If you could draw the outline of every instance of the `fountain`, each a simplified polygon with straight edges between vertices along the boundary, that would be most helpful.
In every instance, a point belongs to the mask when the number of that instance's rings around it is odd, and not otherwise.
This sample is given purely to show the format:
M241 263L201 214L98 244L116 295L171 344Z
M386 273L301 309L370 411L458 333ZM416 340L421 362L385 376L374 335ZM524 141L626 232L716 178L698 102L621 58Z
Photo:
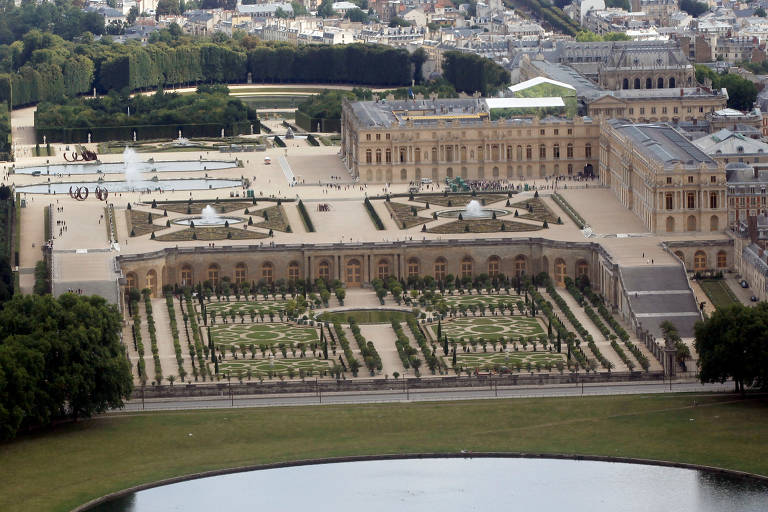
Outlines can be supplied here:
M457 218L461 215L462 220L490 219L496 216L501 216L509 214L508 210L486 208L481 205L479 201L475 200L471 200L464 209L460 209L444 210L436 212L437 216L449 218Z
M210 205L206 205L202 210L200 216L183 218L174 220L173 223L180 225L185 225L189 226L193 223L195 227L205 227L230 225L242 222L244 219L237 217L223 217L217 213L215 209Z
M137 182L141 179L142 165L143 163L134 149L126 146L123 155L124 162L123 167L126 181L131 189L136 188Z

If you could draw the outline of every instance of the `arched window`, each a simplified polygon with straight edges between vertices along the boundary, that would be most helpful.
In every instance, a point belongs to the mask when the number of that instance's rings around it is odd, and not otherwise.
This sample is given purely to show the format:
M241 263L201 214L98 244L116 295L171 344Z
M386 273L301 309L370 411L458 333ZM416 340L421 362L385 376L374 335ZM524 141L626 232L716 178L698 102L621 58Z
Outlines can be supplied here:
M541 160L545 160L547 151L546 150L546 145L544 144L540 144L539 147L539 159Z
M416 163L420 163L421 161L421 152L420 148L415 148L414 153L414 159Z
M553 159L560 159L560 145L558 144L554 144L553 147Z
M467 167L461 167L461 169L460 174L463 179L467 179L468 178L468 174Z
M714 215L712 215L710 219L710 231L718 231L719 229L719 220L718 216Z
M446 170L446 175L448 178L452 178L453 176L453 171L452 167L448 167Z
M640 89L640 80L639 78L635 78L634 81L634 89Z
M387 163L391 163L392 161L392 153L390 148L387 148L385 151L385 162Z
M573 165L568 163L567 170L568 175L572 175L573 173Z
M592 157L592 150L591 143L587 143L585 146L585 158L587 159L591 159Z
M666 219L666 232L670 233L675 231L675 220L672 216L668 216Z
M406 148L400 148L399 155L400 159L399 160L400 163L403 163L407 161L407 152Z
M668 82L669 88L675 88L676 83L674 77L670 77Z
M532 160L532 144L531 146L530 144L526 146L526 160Z
M295 282L299 280L300 276L299 271L300 273L300 268L298 263L294 261L289 263L288 270L288 281Z
M361 265L359 260L353 258L347 262L346 267L346 281L347 285L352 286L359 286L361 283Z
M219 281L220 267L216 264L211 264L208 268L207 275L207 279L215 289L219 285Z
M438 281L444 281L446 274L446 262L445 258L440 257L435 261L434 266L434 278Z
M415 171L414 179L417 183L421 181L422 175L421 169L420 168L416 168Z
M126 274L126 290L130 291L130 290L139 288L138 287L138 282L136 274L132 272Z
M525 275L527 268L527 261L526 257L522 255L518 255L514 261L515 271L515 275L519 277Z
M382 154L381 149L377 149L376 152L376 163L378 164L382 163Z
M657 88L662 89L660 88L664 88L664 78L662 77L658 77L657 82Z
M721 250L717 254L717 267L720 269L727 268L727 254L726 252Z
M235 269L234 278L235 283L239 285L247 281L247 267L245 263L241 262L236 265Z
M652 87L652 79L650 78L646 78L645 88L647 89L651 89Z
M367 149L366 152L366 162L367 164L371 164L372 162L372 151L369 149Z
M567 146L567 159L573 159L574 154L573 147L573 143L568 143Z
M492 177L495 178L499 178L499 168L497 167L493 167L492 172Z
M488 275L491 277L500 275L501 259L497 256L493 256L488 259Z
M320 262L318 269L318 278L326 280L330 280L331 276L330 268L330 264L326 259Z
M157 292L158 282L157 273L153 268L147 272L146 277L146 286L150 291L150 297L157 297Z
M407 262L407 277L419 277L419 263L418 259L414 258L410 258Z
M269 284L273 283L274 273L274 268L271 262L264 262L261 267L261 276L264 281Z
M622 89L629 89L629 80L626 78L624 78L622 84Z
M702 251L697 251L694 256L694 271L704 271L707 267L707 259L706 254Z
M690 215L687 219L687 231L696 231L697 229L696 224L696 217L692 215Z
M556 283L561 286L564 286L564 280L567 275L567 269L565 261L558 257L555 261L554 274Z
M576 265L576 277L587 276L588 276L589 272L589 267L588 263L584 260L579 260Z
M406 169L401 169L400 174L400 180L403 181L407 181L408 179L408 174Z
M390 269L389 262L383 259L378 261L377 268L377 278L382 279L380 280L385 280L389 277L390 273Z
M461 262L461 278L471 278L473 270L473 262L471 257L465 257Z
M516 152L516 160L521 161L523 158L522 153L523 149L521 145L517 145Z
M192 267L188 264L184 264L181 269L180 274L181 287L189 287L193 286L193 272Z

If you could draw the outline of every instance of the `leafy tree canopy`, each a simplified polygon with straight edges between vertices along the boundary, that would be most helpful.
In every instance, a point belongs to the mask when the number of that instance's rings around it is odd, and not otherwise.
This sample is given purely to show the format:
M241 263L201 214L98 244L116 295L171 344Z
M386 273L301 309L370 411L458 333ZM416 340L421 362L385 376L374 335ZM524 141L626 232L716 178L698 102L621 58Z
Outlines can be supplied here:
M703 14L709 10L708 5L705 3L694 0L681 0L679 4L680 10L684 11L694 17L698 17Z
M757 88L754 83L738 75L729 73L719 74L709 67L701 65L695 65L697 81L702 84L708 79L712 82L713 89L727 88L729 98L727 104L728 107L744 111L752 109L757 96Z
M745 387L754 386L763 388L768 385L768 303L760 303L754 307L749 307L739 304L716 310L708 320L697 323L695 330L695 346L699 356L699 367L701 382L723 382L730 378L734 380L737 390L744 391Z
M108 304L103 298L65 294L57 298L47 295L15 296L0 312L0 438L11 439L22 429L49 425L54 421L68 418L75 419L121 406L132 390L132 379L129 365L118 337L121 327L121 317L116 307Z

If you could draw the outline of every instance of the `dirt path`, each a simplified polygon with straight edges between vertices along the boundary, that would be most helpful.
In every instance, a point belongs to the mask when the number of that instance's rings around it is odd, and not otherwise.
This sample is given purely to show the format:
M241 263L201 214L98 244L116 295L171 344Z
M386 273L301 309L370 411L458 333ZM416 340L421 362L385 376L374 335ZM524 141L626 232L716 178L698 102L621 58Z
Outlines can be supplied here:
M401 361L394 342L395 338L395 334L390 324L368 324L364 325L360 325L362 335L369 341L373 343L381 358L383 367L382 373L391 376L397 371L400 375L405 375L406 371Z

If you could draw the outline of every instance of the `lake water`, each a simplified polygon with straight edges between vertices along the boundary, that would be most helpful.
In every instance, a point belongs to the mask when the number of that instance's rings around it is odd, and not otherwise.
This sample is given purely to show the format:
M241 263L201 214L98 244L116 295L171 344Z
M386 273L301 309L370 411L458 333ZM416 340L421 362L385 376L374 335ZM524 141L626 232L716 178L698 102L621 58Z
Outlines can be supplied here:
M304 466L245 472L194 480L145 490L90 509L99 512L205 512L226 510L319 511L348 512L423 512L511 510L547 511L632 512L666 511L683 512L765 512L768 508L768 483L694 470L635 464L546 459L488 458L467 458L366 461Z

